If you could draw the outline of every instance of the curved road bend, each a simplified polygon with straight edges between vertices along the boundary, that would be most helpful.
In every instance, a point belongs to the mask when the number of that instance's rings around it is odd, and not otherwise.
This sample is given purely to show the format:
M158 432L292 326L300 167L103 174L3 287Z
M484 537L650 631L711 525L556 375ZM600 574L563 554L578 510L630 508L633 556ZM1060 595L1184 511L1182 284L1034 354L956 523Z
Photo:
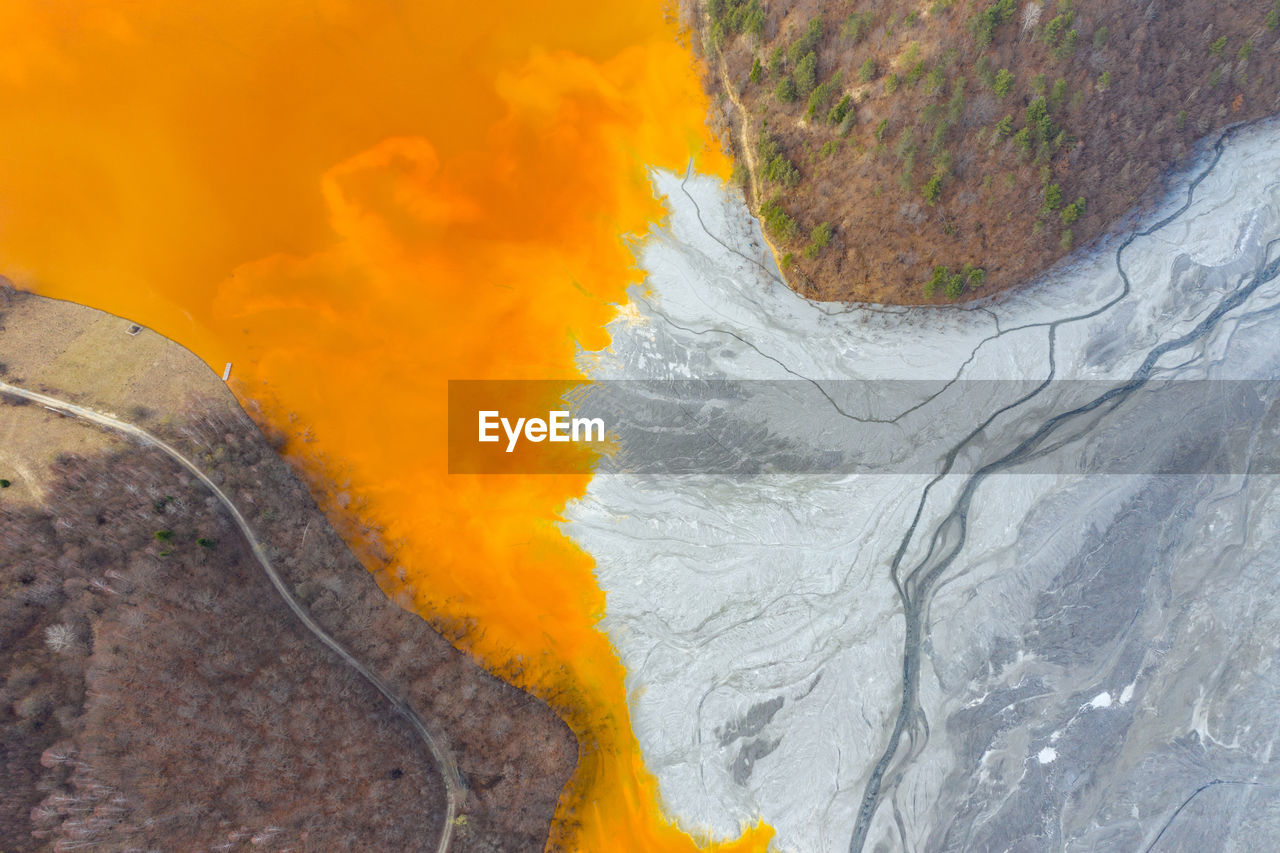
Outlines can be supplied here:
M84 407L0 381L0 393L5 393L40 404L51 410L97 424L133 437L145 444L159 449L200 480L226 508L249 544L253 554L273 586L299 621L318 639L383 695L397 714L410 724L428 748L443 778L446 791L446 814L436 853L447 853L450 845L458 810L465 788L451 755L439 745L428 729L424 720L378 676L360 662L313 620L287 587L271 563L263 547L244 517L224 492L196 465L172 446L140 427Z

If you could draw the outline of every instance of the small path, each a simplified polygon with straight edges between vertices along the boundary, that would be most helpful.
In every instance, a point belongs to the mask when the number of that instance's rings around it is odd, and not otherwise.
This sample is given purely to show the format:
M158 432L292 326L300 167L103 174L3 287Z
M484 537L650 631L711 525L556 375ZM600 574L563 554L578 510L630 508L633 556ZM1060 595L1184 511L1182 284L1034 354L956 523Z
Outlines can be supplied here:
M718 68L721 86L736 109L738 114L737 128L738 146L747 169L749 205L753 212L758 210L760 202L758 188L759 184L757 164L749 143L747 126L749 118L749 113L739 98L732 84L723 53L717 49Z
M346 648L319 626L293 595L271 563L263 547L245 518L224 492L194 463L171 445L140 427L105 414L44 394L31 391L0 381L0 394L9 394L41 405L51 410L97 424L130 436L163 452L202 482L226 508L249 544L253 554L273 586L299 621L318 639L383 695L397 714L410 724L429 750L442 776L446 794L446 814L436 853L447 853L451 842L459 805L465 793L465 787L452 757L432 736L425 721L405 700L397 696L384 681L348 652Z

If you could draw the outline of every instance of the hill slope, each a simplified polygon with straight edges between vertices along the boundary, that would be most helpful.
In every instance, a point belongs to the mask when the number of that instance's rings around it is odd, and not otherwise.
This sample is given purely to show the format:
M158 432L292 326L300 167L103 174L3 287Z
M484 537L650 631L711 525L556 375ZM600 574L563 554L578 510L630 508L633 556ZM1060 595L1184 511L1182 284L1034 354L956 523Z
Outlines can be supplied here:
M1193 155L1197 141L1229 124L1280 111L1280 3L1206 2L1133 4L1108 0L974 0L823 2L812 0L685 0L686 21L697 30L720 128L733 143L741 181L792 286L811 298L912 303L975 298L1026 280L1159 196L1161 177Z
M446 815L442 775L423 744L386 699L304 629L268 580L230 516L204 486L154 448L141 448L13 396L0 393L0 837L3 851L66 849L180 849L435 850ZM0 284L0 373L7 383L121 414L177 446L229 494L266 546L280 575L312 619L385 682L442 737L466 783L450 851L542 851L558 799L574 768L578 749L572 733L544 703L492 677L416 615L393 604L340 538L271 441L255 428L217 377L187 351L147 330L130 336L128 321L79 306L8 291Z

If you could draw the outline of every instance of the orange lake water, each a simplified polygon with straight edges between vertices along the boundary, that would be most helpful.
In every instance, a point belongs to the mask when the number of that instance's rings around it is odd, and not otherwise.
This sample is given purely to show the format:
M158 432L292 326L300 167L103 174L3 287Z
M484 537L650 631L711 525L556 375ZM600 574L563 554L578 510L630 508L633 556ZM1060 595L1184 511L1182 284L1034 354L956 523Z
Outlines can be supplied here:
M698 846L664 817L629 724L623 668L597 623L606 607L589 558L555 526L565 502L583 492L589 475L450 477L445 467L446 383L449 378L573 378L576 351L606 346L603 328L640 274L622 235L639 235L664 215L647 179L647 166L727 175L728 163L708 131L695 64L663 2L423 3L278 0L212 2L15 0L0 7L6 47L0 54L0 270L25 287L127 316L185 344L216 369L235 363L233 389L259 416L294 436L288 448L388 592L445 628L492 670L552 702L580 738L582 761L558 812L552 843L580 850L678 851ZM716 850L764 850L773 832L758 824ZM361 527L377 531L377 545L360 538Z

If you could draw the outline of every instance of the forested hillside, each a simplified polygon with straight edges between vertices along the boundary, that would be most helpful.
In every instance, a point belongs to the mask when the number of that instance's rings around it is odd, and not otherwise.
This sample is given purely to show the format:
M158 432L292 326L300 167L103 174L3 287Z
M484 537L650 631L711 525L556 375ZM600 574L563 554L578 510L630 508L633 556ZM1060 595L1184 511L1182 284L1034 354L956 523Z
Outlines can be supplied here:
M390 702L303 626L261 568L226 509L205 486L158 450L136 446L9 394L0 397L0 656L0 850L435 850L446 814L442 775L422 740ZM126 320L0 288L0 373L6 383L105 408L126 408L132 421L169 441L221 487L258 535L284 583L311 618L424 719L457 765L464 784L450 850L482 852L543 850L558 798L575 767L578 743L549 706L488 674L418 616L392 603L341 539L277 449L284 439L261 433L205 367L185 375L196 390L178 412L109 403L113 388L86 388L79 375L46 369L63 357L32 358L30 339L89 337L98 343L124 341L113 353L123 376L157 377L147 366L177 346L161 340L155 348L125 334ZM81 449L46 460L31 437ZM55 374L77 391L53 386Z
M1160 198L1163 178L1195 153L1198 142L1231 124L1280 111L1280 2L1131 3L1114 0L973 0L818 2L814 0L686 0L686 22L696 28L720 129L735 147L738 179L767 231L790 285L811 298L909 303L971 299L1026 280L1115 226L1129 213Z

